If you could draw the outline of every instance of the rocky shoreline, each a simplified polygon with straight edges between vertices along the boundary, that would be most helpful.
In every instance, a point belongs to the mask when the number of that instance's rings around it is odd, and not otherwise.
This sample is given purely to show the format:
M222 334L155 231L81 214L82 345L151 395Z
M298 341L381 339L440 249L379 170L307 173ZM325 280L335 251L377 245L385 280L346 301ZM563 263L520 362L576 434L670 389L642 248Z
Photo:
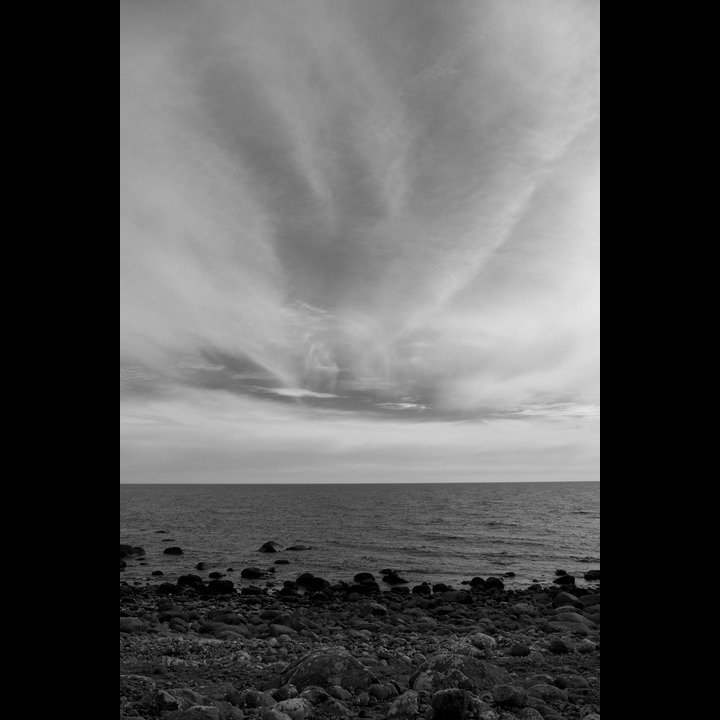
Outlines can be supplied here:
M326 718L357 718L411 720L449 720L467 718L486 720L598 720L600 709L600 602L599 571L595 587L579 588L563 573L546 585L538 583L521 590L507 590L501 578L473 578L458 589L442 585L406 586L398 574L386 569L379 579L368 572L335 586L306 572L282 587L234 587L232 582L216 578L206 582L196 575L183 576L177 582L139 587L120 582L120 720L242 720L322 720Z

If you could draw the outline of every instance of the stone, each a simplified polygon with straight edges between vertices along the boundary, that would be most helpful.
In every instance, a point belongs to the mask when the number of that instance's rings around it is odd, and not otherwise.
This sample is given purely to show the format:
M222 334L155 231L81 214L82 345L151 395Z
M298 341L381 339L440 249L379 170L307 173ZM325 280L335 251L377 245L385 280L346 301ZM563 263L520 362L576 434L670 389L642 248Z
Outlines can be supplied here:
M369 687L368 692L370 696L375 698L380 702L384 702L396 698L399 694L396 688L390 684L375 684Z
M551 641L549 649L552 654L568 654L572 652L572 648L565 640L559 639L555 639Z
M590 687L588 682L581 675L573 674L564 674L557 677L555 681L556 686L561 689L582 689Z
M510 707L521 708L525 706L527 694L525 690L519 687L508 684L496 686L493 690L493 701L498 705L506 707Z
M440 691L434 694L432 700L432 707L433 711L432 720L465 720L469 704L469 696L468 692L458 689L449 689Z
M576 582L576 578L573 576L566 575L556 578L553 582L554 584L562 586L575 586Z
M532 651L527 645L521 644L516 644L511 647L509 652L510 656L515 657L526 657L530 655Z
M390 585L402 585L409 584L409 581L403 579L396 571L392 571L385 574L384 573L383 582Z
M259 579L265 576L267 574L260 569L255 567L250 568L246 568L241 571L241 577L245 579Z
M174 555L178 556L184 554L184 551L179 547L167 547L163 552L167 555Z
M210 568L209 564L205 562L201 562L196 565L195 569L200 571L204 571Z
M485 588L489 589L493 589L504 590L505 586L504 581L500 578L495 577L491 577L486 580L485 584Z
M427 662L422 665L418 673L432 671L447 675L451 670L456 670L466 677L474 689L481 691L490 690L498 685L510 683L510 675L503 669L484 660L466 655L446 653L440 653L429 658Z
M184 710L179 710L170 712L163 715L164 720L220 720L220 710L213 706L205 706L197 705Z
M314 711L312 703L306 699L298 697L281 701L274 708L290 717L293 720L306 720L311 717Z
M419 696L417 692L411 690L406 692L395 700L392 704L387 715L387 720L414 720L419 711Z
M257 552L266 553L277 553L282 551L282 547L279 543L273 542L266 542Z
M544 717L536 708L527 707L516 712L516 717L520 720L544 720Z
M582 604L578 597L570 593L561 590L553 599L552 604L554 608L566 606L582 607Z
M178 578L177 585L181 587L195 587L200 586L204 584L202 578L196 575L188 574L189 575L184 575Z
M135 547L128 545L120 544L120 558L133 557L138 557L146 555L146 551L141 547Z
M262 720L293 720L288 715L274 708L270 708L265 710L262 715Z
M375 577L372 573L365 572L363 573L359 573L354 576L354 582L358 583L362 583L368 581L373 582L377 581Z
M343 648L328 648L310 652L284 670L280 678L281 684L292 684L302 690L310 686L318 686L323 689L333 686L339 686L349 690L365 690L376 681L375 675L363 665L348 651Z
M593 570L585 573L584 578L586 581L600 581L600 570Z

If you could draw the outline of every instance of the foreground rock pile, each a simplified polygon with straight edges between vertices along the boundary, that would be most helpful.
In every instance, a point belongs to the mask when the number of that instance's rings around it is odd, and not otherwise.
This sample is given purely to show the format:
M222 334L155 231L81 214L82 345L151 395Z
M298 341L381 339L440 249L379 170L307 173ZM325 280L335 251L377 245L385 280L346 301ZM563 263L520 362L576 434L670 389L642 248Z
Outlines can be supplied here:
M556 720L599 720L600 650L600 586L594 590L535 585L525 590L505 590L495 583L478 583L466 590L438 587L414 591L384 591L367 579L368 593L353 583L301 593L290 587L286 595L258 587L243 595L233 589L208 595L204 586L180 585L179 593L164 585L153 587L120 586L120 719L168 720L322 720L326 718L421 720Z

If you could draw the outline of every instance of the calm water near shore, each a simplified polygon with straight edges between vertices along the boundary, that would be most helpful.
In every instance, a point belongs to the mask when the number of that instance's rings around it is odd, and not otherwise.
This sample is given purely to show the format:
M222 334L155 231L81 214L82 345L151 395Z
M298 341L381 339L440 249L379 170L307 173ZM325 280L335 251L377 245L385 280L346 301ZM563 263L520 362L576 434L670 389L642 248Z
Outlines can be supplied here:
M331 581L350 580L357 572L378 572L387 567L397 569L409 582L445 582L459 587L462 580L514 572L517 576L507 581L509 587L525 587L534 581L551 583L558 568L576 576L581 587L585 571L600 568L600 483L546 483L331 485L120 485L120 542L145 548L146 557L129 561L120 578L131 583L156 583L151 573L159 569L170 583L187 572L204 575L214 570L226 573L239 587L250 583L239 579L243 567L270 568L279 559L288 559L292 564L277 566L276 583L296 579L301 572L310 572ZM262 554L257 550L269 540L287 547L299 543L311 546L311 551ZM183 556L167 556L162 551L171 545L183 548ZM203 574L194 568L201 561L212 566Z

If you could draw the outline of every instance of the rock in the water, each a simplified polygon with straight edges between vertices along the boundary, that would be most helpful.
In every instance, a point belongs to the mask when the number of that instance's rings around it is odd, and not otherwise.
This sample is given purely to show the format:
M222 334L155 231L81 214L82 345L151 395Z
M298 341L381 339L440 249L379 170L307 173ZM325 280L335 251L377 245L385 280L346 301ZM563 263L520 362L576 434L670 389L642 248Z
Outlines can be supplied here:
M164 550L164 554L169 555L183 555L184 551L179 547L172 546L174 547L169 547Z
M307 551L312 549L311 546L299 544L287 548L288 551L298 552L301 551Z
M259 579L265 576L266 573L258 568L255 567L243 569L241 573L241 577L245 579Z
M576 582L576 577L568 575L564 575L555 579L552 583L562 586L575 586Z
M365 572L363 573L359 573L354 576L354 581L357 583L362 583L368 581L373 582L377 581L375 577L372 573Z
M188 574L190 575L184 575L178 578L177 585L181 587L187 586L190 587L197 587L203 585L203 579L196 575Z
M489 577L485 582L485 589L495 589L502 590L506 587L504 582L501 578L493 577Z
M201 562L197 564L195 569L200 571L204 571L210 568L209 564L205 562Z
M141 547L135 547L128 545L120 544L120 558L133 557L137 557L144 556L147 552Z
M600 581L600 570L593 570L588 572L584 576L585 581Z
M376 681L375 676L348 651L343 648L332 648L311 652L285 669L280 677L280 685L292 684L301 690L311 686L318 686L324 689L333 686L338 686L350 690L364 690Z
M263 553L277 553L282 551L282 547L279 543L273 542L267 542L257 551Z
M409 581L403 579L396 571L392 571L384 574L383 581L388 584L393 585L409 584Z

